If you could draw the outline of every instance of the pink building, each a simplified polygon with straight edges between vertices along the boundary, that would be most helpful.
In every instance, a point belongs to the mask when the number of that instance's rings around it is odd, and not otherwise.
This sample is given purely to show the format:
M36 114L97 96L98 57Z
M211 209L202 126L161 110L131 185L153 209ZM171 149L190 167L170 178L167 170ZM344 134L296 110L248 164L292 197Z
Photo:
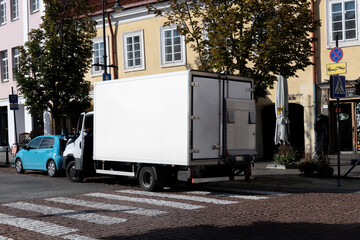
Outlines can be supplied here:
M28 34L31 29L38 28L41 22L41 16L44 11L44 5L42 0L0 0L0 146L10 146L15 143L15 132L14 113L10 110L9 103L9 96L13 88L14 94L18 94L13 68L19 63L19 52L18 47L24 44L28 39ZM24 107L24 98L19 94L19 110L15 111L16 120L17 136L21 133L25 132L29 132L40 127L44 128L44 120L42 115L37 118L31 117Z

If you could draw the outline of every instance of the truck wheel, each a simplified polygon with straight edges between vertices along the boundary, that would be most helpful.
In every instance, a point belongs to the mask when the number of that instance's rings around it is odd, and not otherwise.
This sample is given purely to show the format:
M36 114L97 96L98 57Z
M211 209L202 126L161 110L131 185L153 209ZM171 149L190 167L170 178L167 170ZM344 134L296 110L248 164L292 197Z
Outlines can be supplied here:
M149 191L153 191L157 189L158 187L158 185L156 177L156 173L154 169L155 168L149 167L142 167L139 174L139 181L140 185L144 190Z
M75 161L71 161L67 166L66 169L66 174L68 179L73 182L80 182L84 179L83 178L81 171L77 170L75 167Z

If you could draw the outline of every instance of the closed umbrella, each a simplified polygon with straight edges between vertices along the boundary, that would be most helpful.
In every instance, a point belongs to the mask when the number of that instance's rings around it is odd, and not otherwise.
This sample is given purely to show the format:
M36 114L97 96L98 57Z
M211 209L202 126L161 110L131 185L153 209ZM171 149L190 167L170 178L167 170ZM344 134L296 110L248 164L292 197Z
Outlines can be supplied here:
M280 75L278 77L278 82L276 90L275 107L276 120L275 137L274 136L275 145L280 143L281 141L285 142L289 144L290 140L289 135L290 135L289 126L290 122L288 118L288 90L287 79Z

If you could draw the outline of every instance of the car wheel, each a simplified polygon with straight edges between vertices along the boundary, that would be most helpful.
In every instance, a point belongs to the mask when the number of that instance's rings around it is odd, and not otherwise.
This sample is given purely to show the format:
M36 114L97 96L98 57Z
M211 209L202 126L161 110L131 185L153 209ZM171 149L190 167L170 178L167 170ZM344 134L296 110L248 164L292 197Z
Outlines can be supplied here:
M150 167L142 167L139 174L139 181L140 185L144 190L149 191L154 191L159 189L160 187L160 186L156 178L156 173L154 168Z
M15 164L16 172L20 174L22 174L26 171L23 169L23 165L22 162L20 158L17 158Z
M71 161L67 166L66 169L66 174L68 179L73 182L80 182L84 179L83 178L81 171L77 170L75 167L75 161Z
M57 171L55 162L52 160L50 160L47 164L47 172L50 177L52 177L56 176Z

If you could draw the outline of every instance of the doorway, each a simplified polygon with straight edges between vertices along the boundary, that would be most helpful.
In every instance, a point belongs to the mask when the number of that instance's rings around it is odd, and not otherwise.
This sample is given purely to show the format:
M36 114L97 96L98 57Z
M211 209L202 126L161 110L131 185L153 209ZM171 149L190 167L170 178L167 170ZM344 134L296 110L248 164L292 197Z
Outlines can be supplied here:
M0 107L0 146L8 146L8 119L7 106L2 106L4 107Z

